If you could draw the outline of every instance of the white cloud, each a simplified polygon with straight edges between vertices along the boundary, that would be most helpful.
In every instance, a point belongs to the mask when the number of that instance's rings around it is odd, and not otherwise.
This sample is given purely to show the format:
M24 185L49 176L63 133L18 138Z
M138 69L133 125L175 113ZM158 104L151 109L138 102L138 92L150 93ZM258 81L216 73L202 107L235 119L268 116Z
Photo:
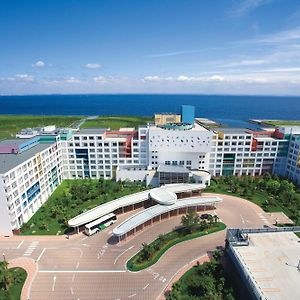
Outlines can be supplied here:
M158 76L146 76L142 79L145 81L159 81L162 79Z
M197 53L203 51L203 49L201 50L187 50L177 51L161 53L156 54L148 55L145 57L152 58L167 57L172 56L176 56L180 55L189 54Z
M93 63L89 63L85 65L85 68L92 69L98 69L102 67L101 64Z
M239 17L242 16L255 9L270 3L274 1L272 0L242 0L231 12L232 15L235 16Z
M71 77L65 80L67 83L72 83L70 84L77 83L82 83L82 81L74 77Z
M17 80L26 81L34 81L34 76L27 74L17 74L14 76Z
M41 68L46 66L46 64L42 61L40 60L36 62L31 66L34 67Z
M97 77L93 77L93 81L97 83L105 83L109 80L105 77L103 76L95 76Z

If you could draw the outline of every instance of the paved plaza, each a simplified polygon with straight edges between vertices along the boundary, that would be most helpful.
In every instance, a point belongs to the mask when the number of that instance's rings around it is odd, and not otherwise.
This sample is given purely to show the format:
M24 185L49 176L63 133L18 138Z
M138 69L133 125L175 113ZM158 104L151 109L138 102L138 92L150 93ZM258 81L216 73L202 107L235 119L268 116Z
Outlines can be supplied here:
M138 299L153 300L160 299L162 294L173 278L181 269L192 261L225 244L225 230L178 244L167 251L156 264L149 268L136 273L129 272L125 266L128 259L140 250L143 242L149 243L160 234L170 231L180 224L181 216L173 217L165 221L158 223L119 243L113 238L112 230L127 218L138 211L132 211L118 216L118 221L104 231L93 236L88 237L81 233L73 235L68 239L64 236L15 236L7 238L0 237L0 246L7 260L16 262L17 258L34 260L37 271L26 284L24 293L31 300L50 299L95 300ZM261 227L265 225L271 226L271 221L266 213L260 208L251 202L235 197L224 195L218 195L224 200L210 213L216 213L222 221L229 227L250 228ZM213 196L207 193L202 196Z

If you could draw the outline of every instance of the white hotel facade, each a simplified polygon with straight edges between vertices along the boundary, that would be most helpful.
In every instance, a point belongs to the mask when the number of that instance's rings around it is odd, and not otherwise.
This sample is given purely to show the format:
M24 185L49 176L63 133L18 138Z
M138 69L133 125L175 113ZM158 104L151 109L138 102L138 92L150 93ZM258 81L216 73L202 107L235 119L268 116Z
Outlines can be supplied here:
M0 234L11 234L12 231L17 230L33 215L48 198L63 179L98 178L122 180L142 181L153 186L158 186L166 183L191 181L204 184L209 184L210 176L237 175L246 175L257 176L269 172L288 177L300 186L300 127L283 127L275 130L255 132L247 129L225 128L210 129L197 123L193 124L180 123L157 126L150 124L134 129L126 128L115 131L104 129L87 129L76 132L65 130L50 134L38 135L29 139L18 139L0 141Z

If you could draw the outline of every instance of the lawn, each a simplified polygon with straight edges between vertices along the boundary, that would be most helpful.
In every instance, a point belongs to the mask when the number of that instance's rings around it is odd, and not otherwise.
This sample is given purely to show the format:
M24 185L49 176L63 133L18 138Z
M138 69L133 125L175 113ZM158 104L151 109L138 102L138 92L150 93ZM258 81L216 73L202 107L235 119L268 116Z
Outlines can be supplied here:
M268 125L277 126L300 126L300 120L263 120L263 123Z
M21 296L21 292L25 281L27 276L27 272L24 269L16 267L18 268L11 268L7 270L10 274L12 279L12 283L7 291L0 289L0 299L3 300L19 300Z
M107 202L126 195L142 191L146 189L144 185L138 183L124 182L116 182L112 180L99 179L99 180L86 179L80 180L64 180L60 185L43 205L32 217L28 222L21 227L21 234L26 235L57 235L66 233L68 229L67 224L68 220L76 216L81 213Z
M119 129L121 127L137 128L140 125L146 125L148 121L153 121L153 118L148 117L126 116L100 116L94 119L88 120L80 127L83 128L109 128L113 130Z
M226 224L219 222L210 225L205 228L198 227L195 231L187 234L182 234L185 228L184 227L159 236L156 240L152 241L148 246L144 244L143 249L133 256L127 263L127 268L131 271L135 272L147 268L156 263L165 252L172 247L178 243L196 238L209 234L222 230L226 228ZM144 256L145 252L145 248L149 252L149 258Z
M218 193L231 195L244 198L260 206L267 212L283 212L297 224L300 224L300 192L293 183L269 174L260 177L240 176L242 177L234 176L230 176L222 177L211 180L211 186L206 189L206 192Z
M40 127L50 125L55 125L58 127L68 127L73 123L83 118L82 116L43 116L21 115L0 115L0 139L6 138L10 138L15 137L16 133L18 133L21 129L25 128Z

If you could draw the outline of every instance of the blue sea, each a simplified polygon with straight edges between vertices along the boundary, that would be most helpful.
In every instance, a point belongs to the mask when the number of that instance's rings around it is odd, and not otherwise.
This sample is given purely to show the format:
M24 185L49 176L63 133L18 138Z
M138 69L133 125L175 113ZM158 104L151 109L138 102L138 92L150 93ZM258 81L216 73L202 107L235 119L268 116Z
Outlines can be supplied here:
M196 108L196 117L210 118L216 121L235 127L246 126L246 121L250 119L284 119L295 120L300 119L300 97L251 96L183 95L141 95L117 94L119 95L46 95L24 96L0 96L0 114L21 114L44 115L126 115L151 116L155 113L160 112L180 112L180 105L185 104L194 105Z

